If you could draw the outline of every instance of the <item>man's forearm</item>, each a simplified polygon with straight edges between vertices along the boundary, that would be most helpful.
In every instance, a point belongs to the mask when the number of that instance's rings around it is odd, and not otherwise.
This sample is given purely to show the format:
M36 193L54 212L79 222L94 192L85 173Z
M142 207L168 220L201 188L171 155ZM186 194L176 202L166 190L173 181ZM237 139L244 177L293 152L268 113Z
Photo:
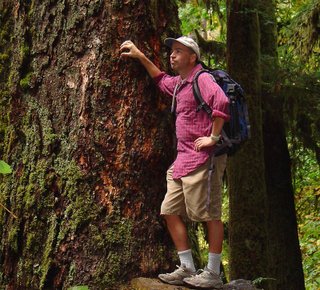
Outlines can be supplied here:
M222 130L224 123L224 119L217 117L213 120L212 129L212 135L217 136L219 136Z
M153 78L158 76L161 72L159 68L149 59L142 53L141 54L139 57L139 59L141 63L146 69L149 75Z

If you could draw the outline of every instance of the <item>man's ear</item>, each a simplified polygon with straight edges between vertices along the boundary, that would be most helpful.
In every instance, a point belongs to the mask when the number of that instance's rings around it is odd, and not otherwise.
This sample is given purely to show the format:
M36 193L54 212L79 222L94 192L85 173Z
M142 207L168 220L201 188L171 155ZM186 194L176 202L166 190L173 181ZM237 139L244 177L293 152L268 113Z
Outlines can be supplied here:
M191 56L191 61L196 64L197 62L197 55L194 53L192 53Z

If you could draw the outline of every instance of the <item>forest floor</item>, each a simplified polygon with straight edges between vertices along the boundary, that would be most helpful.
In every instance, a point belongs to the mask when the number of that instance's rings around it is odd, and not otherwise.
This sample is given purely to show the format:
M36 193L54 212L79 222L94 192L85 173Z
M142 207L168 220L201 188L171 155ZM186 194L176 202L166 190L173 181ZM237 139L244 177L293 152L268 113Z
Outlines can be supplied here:
M160 280L152 278L145 278L139 277L141 278L136 278L131 281L131 284L129 288L125 288L120 290L187 290L196 289L194 288L188 288L184 286L175 286L162 283ZM223 286L222 290L261 290L257 288L248 280L238 279L240 280L235 280L228 283L224 285Z
M188 290L191 288L187 288L182 286L175 286L163 283L157 279L145 278L136 278L131 281L131 286L133 290Z

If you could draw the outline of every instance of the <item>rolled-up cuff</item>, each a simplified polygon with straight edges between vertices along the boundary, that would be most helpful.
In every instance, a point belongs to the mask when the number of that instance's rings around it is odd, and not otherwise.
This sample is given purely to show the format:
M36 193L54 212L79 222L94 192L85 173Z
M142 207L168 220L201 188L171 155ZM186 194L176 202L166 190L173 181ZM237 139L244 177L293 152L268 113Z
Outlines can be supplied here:
M165 72L161 72L160 74L153 78L154 81L157 85L159 83L165 74Z
M218 117L224 119L225 121L229 121L230 119L230 115L217 110L213 110L212 115L213 119L214 118Z

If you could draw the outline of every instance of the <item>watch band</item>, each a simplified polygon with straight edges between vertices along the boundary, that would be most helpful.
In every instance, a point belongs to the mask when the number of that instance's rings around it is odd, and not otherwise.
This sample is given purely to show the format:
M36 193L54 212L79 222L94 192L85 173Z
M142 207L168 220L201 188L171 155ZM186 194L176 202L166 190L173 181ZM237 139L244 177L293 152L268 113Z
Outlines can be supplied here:
M212 134L211 133L210 137L212 141L214 141L218 142L220 140L221 136L221 135L216 136Z

